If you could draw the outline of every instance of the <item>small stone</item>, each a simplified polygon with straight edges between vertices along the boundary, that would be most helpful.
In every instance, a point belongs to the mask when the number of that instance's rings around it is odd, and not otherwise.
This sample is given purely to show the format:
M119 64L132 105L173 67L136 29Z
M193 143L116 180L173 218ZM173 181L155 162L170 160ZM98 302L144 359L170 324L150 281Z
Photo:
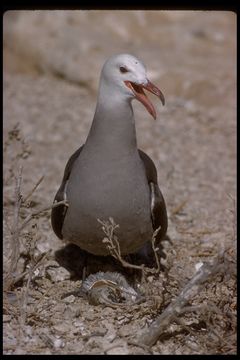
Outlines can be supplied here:
M70 278L70 274L67 270L62 267L59 267L55 268L48 268L46 271L46 273L49 277L52 282L58 282L71 279Z
M116 330L111 326L110 328L109 326L108 332L105 338L107 341L111 343L112 342L113 342L117 335L116 334Z
M119 338L123 338L128 336L131 335L132 331L132 330L129 324L122 326L118 331L117 335L121 337Z
M193 351L198 351L199 349L199 345L197 343L190 340L187 340L186 343L186 345L190 347Z
M202 267L203 263L204 262L199 262L195 264L195 268L197 272L201 267Z
M63 348L65 345L64 341L61 339L59 338L54 340L54 345L55 349Z
M71 295L67 297L62 300L66 303L70 303L69 304L74 302L75 300L75 296L73 295Z
M78 320L74 321L73 325L81 330L81 331L84 330L85 327L83 322L81 320L77 319Z
M109 348L109 350L106 349L106 354L111 355L126 355L130 354L128 347L126 342L120 341L122 342L117 342L115 346L114 347L114 343L113 346Z
M46 242L42 241L44 242L37 242L36 247L38 251L42 254L48 252L51 248L51 246L49 242L45 241Z
M102 336L106 335L107 331L107 329L103 327L97 327L99 328L95 328L93 334L91 335L98 336Z
M105 318L110 317L114 314L115 310L113 308L106 306L102 311L102 318L107 319Z
M65 320L64 322L56 324L57 325L53 325L53 329L58 333L61 334L65 334L72 331L72 325L71 323L67 323Z
M128 322L128 320L125 315L120 315L122 316L118 316L117 319L118 324L120 324L120 325L125 323L127 320Z
M95 315L92 313L86 313L84 316L87 321L91 321L95 320Z
M26 334L27 335L30 337L32 337L33 333L33 328L32 327L28 325L27 327L26 325L24 329Z
M17 293L12 292L8 292L7 295L8 302L11 304L13 304L17 303L18 299L17 295L15 294Z

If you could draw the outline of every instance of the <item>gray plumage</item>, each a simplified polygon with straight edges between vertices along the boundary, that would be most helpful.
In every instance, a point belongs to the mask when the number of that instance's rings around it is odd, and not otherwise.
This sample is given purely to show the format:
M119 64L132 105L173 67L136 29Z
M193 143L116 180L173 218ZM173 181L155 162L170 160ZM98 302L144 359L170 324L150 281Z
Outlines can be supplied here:
M53 229L58 237L72 243L89 252L96 255L108 255L105 245L102 241L104 234L97 219L106 220L111 216L119 226L116 232L121 249L123 255L136 252L146 243L150 241L154 230L161 226L157 239L158 243L163 237L167 229L167 215L165 203L157 182L157 172L153 161L143 152L137 149L135 122L131 102L135 97L142 102L150 113L155 117L155 111L149 100L141 92L143 87L160 97L164 101L163 94L146 78L146 70L143 64L133 56L126 54L122 54L110 58L105 64L102 71L96 109L92 125L85 144L78 149L71 157L67 163L61 185L53 201L60 201L66 198L68 202L68 207L63 205L52 209L51 219Z

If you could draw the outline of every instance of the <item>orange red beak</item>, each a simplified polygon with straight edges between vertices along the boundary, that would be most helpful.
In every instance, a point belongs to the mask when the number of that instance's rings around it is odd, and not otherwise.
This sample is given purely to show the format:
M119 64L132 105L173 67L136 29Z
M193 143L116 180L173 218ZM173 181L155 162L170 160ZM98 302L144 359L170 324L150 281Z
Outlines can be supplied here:
M148 111L153 117L155 120L156 118L156 111L153 105L146 95L143 89L147 90L158 97L161 101L163 106L165 103L165 99L163 94L160 89L151 82L148 80L146 84L136 84L132 82L128 81L124 81L125 84L131 89L135 96L137 100L138 100L145 106Z

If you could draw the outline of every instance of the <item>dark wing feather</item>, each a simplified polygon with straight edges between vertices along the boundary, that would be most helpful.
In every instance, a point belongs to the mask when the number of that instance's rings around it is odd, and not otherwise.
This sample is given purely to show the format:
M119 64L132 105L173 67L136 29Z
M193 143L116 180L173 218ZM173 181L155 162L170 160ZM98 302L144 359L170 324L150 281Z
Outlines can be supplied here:
M66 200L66 187L72 168L75 161L78 157L84 145L82 145L79 149L75 151L69 159L67 163L64 171L64 175L59 189L56 194L54 199L54 203ZM63 205L60 205L52 209L51 216L51 221L52 227L56 235L61 239L63 238L62 233L62 228L64 220L67 210L67 206Z
M138 149L140 157L143 162L148 182L150 189L150 194L151 212L153 228L155 231L159 226L161 227L157 235L156 240L157 245L165 235L167 231L168 223L167 212L165 202L162 194L159 188L157 180L157 171L153 161L151 159L147 154Z

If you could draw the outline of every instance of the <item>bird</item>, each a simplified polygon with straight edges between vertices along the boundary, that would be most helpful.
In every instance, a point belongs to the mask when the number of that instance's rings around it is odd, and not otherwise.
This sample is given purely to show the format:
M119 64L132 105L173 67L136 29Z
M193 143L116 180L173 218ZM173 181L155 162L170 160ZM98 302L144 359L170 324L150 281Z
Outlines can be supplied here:
M115 231L122 255L145 253L149 251L154 230L159 229L156 238L156 244L159 244L166 234L168 225L168 220L165 200L159 187L156 167L152 159L143 151L138 149L134 114L132 104L132 100L136 99L143 104L152 117L156 120L156 110L144 91L148 91L157 96L164 106L165 99L161 90L148 79L146 68L142 61L130 54L118 54L112 56L105 61L101 72L95 112L91 126L85 142L72 155L67 162L61 184L54 198L54 204L66 200L66 202L52 208L51 215L51 222L53 230L59 239L76 245L86 252L98 256L110 255L103 240L104 235L101 224L97 219L105 220L112 218L118 226Z

